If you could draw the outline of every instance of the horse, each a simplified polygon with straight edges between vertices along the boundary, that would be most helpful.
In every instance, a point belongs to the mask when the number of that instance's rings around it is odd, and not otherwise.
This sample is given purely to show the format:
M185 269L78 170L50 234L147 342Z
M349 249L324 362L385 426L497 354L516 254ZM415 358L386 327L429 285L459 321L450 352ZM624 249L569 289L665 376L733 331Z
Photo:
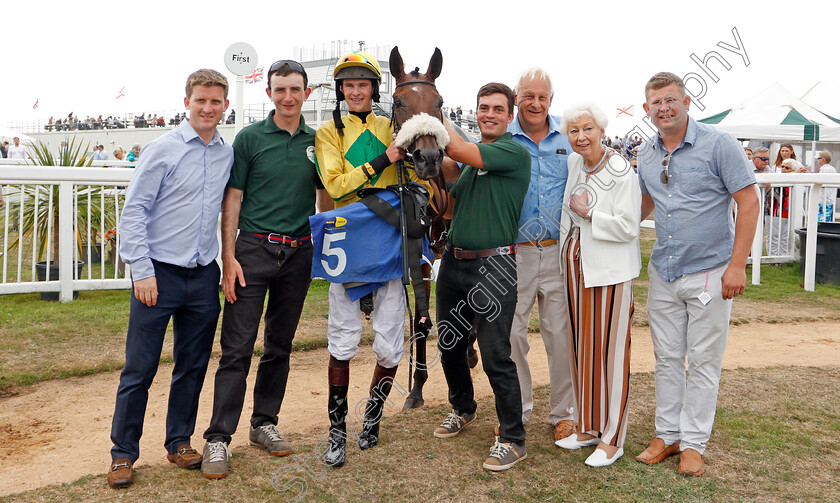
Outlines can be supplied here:
M392 122L398 146L404 146L418 178L429 181L433 188L433 196L426 213L432 217L429 233L430 243L437 259L439 258L445 243L449 221L445 216L452 202L441 169L444 157L444 148L448 138L443 127L442 98L438 92L435 82L442 70L442 52L436 47L425 73L421 73L418 67L406 74L402 57L396 45L392 50L389 59L390 71L396 82L393 98ZM431 326L415 302L414 316L412 320L412 339L417 357L410 357L411 367L409 371L409 392L402 410L421 407L424 403L422 389L428 378L426 345ZM421 267L424 283L424 291L415 291L415 299L420 295L425 295L426 306L431 294L431 267L424 262ZM475 333L471 331L469 360L471 369L477 364L478 359L474 347Z

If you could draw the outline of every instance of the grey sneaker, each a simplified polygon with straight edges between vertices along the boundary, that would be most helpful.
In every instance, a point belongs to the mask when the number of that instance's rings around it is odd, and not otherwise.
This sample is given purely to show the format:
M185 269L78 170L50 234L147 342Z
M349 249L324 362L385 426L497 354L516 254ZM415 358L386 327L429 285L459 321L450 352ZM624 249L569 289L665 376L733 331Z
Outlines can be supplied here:
M203 457L201 465L201 471L206 478L213 479L224 478L229 472L229 461L231 454L227 444L223 441L211 442L207 441L203 450Z
M491 448L490 454L483 464L483 468L492 471L503 471L512 467L518 462L527 458L527 453L524 445L520 445L513 443L501 443L497 436L495 443Z
M438 438L448 438L453 437L459 433L465 426L474 421L476 417L475 413L461 415L457 415L454 410L452 412L448 413L444 421L434 432L434 436Z
M291 454L292 450L291 444L284 438L282 433L273 425L269 423L255 428L250 428L249 439L252 445L260 446L267 450L271 455L278 456L285 456Z

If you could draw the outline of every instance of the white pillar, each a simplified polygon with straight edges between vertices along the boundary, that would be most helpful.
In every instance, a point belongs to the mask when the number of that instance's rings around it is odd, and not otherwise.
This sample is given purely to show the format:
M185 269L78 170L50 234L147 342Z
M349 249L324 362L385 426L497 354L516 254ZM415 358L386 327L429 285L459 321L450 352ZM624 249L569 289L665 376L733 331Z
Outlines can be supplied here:
M760 272L762 253L764 238L764 191L760 189L758 184L756 184L756 189L758 193L759 201L759 208L757 225L753 240L751 252L752 262L752 285L760 285Z
M59 255L58 259L60 288L59 293L59 301L68 302L73 300L73 287L72 283L75 266L73 262L73 221L75 217L73 210L73 182L63 181L59 183L59 232L58 236L59 244Z
M235 94L235 109L236 113L235 118L235 133L237 134L244 128L244 118L243 101L244 76L240 75L236 75Z
M807 239L806 248L803 252L805 256L804 289L807 291L814 291L815 287L815 269L817 241L818 237L817 232L818 225L817 224L818 202L820 190L823 184L811 184L810 194L808 198L807 221Z

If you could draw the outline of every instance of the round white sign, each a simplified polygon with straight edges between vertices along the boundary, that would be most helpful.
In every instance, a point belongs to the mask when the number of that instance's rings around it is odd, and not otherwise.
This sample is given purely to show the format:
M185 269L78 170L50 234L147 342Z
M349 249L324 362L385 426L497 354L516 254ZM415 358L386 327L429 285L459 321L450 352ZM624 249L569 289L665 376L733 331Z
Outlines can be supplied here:
M226 68L235 75L242 76L252 73L255 69L257 65L257 55L256 51L250 44L243 42L237 42L228 47L224 56Z

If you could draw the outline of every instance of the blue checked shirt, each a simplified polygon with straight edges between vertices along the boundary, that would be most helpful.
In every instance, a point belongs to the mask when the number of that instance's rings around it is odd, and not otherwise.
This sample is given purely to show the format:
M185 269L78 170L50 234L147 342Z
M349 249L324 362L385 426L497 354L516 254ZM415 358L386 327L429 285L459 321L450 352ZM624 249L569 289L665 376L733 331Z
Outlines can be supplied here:
M732 194L755 183L752 164L747 159L741 146L734 137L709 125L698 123L689 117L685 138L672 152L669 168L670 176L668 186L660 182L660 174L664 168L662 162L667 152L659 136L647 141L639 150L638 171L642 193L651 196L655 204L655 221L657 239L650 260L664 281L670 282L681 276L714 268L728 263L731 257L734 240L734 221L731 210Z
M144 148L128 189L120 224L121 245L120 252L123 261L131 265L134 281L155 276L152 260L188 268L210 264L218 255L217 225L224 191L233 161L233 148L224 142L217 130L209 145L205 145L188 121L183 121L178 127L153 141Z
M529 187L524 202L519 222L518 243L560 238L560 225L564 192L568 173L567 161L572 149L567 136L560 132L560 117L549 115L549 133L538 145L522 130L518 116L507 128L512 135L514 140L525 146L531 155L531 177Z

